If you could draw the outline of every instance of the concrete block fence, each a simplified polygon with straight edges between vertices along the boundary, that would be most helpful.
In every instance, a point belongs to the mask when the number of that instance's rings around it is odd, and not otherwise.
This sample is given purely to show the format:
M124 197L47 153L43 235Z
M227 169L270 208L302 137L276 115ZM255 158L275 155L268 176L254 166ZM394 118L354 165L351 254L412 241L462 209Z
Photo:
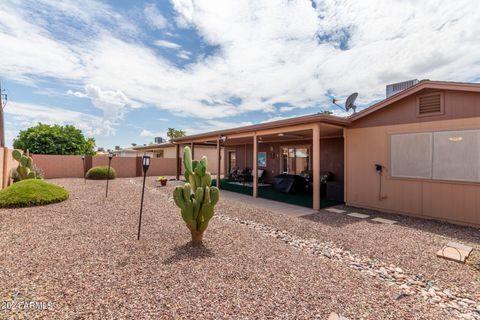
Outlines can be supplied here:
M108 157L104 156L89 156L85 157L85 170L84 170L81 156L71 155L39 155L35 154L30 156L32 156L34 165L42 170L46 179L55 178L81 178L91 168L97 166L108 166ZM142 168L142 157L113 157L111 165L117 172L117 177L138 177L143 175ZM176 159L172 158L152 158L150 167L147 176L172 175L176 175Z

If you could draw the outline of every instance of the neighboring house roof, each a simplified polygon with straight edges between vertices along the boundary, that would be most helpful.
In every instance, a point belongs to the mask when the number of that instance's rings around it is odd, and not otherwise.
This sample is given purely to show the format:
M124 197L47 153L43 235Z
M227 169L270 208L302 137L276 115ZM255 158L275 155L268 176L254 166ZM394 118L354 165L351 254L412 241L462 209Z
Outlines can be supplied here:
M157 149L162 149L175 146L174 145L174 144L170 142L166 142L166 143L157 144L153 144L145 146L136 146L132 148L133 150L137 151L141 151Z
M415 85L409 88L387 98L348 117L340 117L332 115L328 115L320 113L316 114L297 117L280 120L230 129L220 130L187 136L175 139L174 142L183 142L192 140L237 133L242 133L260 130L270 129L295 125L319 122L348 127L355 121L392 104L402 99L425 89L448 90L452 90L476 92L480 92L480 83L467 83L439 81L422 80Z

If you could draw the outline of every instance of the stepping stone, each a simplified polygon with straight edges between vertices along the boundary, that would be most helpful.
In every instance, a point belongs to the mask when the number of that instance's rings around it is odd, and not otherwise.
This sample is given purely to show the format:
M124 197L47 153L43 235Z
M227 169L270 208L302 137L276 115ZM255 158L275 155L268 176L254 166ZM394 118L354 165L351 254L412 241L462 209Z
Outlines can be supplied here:
M474 248L459 243L453 242L448 242L443 248L438 251L437 250L436 256L441 257L446 259L464 263L473 249Z
M362 219L369 218L370 216L370 215L354 212L353 213L349 213L346 215L353 217L359 218Z
M347 211L339 209L332 208L328 208L324 210L326 211L336 213L343 213L347 212Z
M373 221L385 224L391 224L389 225L397 223L397 221L392 220L378 217L371 220Z
M338 313L333 313L333 312L329 315L328 320L347 320L349 319L341 315L336 314Z

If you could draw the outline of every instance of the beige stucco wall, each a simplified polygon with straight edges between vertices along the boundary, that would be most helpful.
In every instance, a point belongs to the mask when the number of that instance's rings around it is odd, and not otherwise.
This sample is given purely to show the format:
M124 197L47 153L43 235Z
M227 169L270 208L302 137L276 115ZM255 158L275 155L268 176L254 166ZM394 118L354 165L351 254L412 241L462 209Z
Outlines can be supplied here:
M176 158L176 146L171 146L173 147L163 148L164 152L164 158Z
M10 185L12 181L11 180L11 171L18 166L18 162L13 159L12 156L12 150L7 148L0 148L0 189L4 188Z
M217 157L217 149L212 147L203 147L195 146L194 159L196 160L200 160L202 156L206 156L208 160L208 164L209 170L212 174L216 174L217 172L217 162L218 164ZM221 156L220 165L221 174L225 173L224 172L224 163L223 158L224 154L224 150L222 147L220 152Z
M393 125L364 128L346 129L345 150L345 159L346 187L345 200L348 205L363 207L404 214L444 220L460 224L480 226L480 183L446 182L429 180L392 178L389 173L390 135L396 133L406 133L480 128L480 117L471 118ZM382 195L385 199L379 200L379 178L373 164L381 164L386 167L382 179Z
M217 174L217 149L214 147L204 147L195 145L194 150L194 160L200 160L202 156L206 156L208 160L209 166L209 171L213 174ZM172 146L174 147L164 148L164 158L171 158L176 159L176 146ZM221 174L224 174L225 161L223 161L224 152L224 148L222 146L221 151L221 157L220 164ZM183 153L183 145L182 147L180 157ZM183 173L184 169L182 164L181 172Z

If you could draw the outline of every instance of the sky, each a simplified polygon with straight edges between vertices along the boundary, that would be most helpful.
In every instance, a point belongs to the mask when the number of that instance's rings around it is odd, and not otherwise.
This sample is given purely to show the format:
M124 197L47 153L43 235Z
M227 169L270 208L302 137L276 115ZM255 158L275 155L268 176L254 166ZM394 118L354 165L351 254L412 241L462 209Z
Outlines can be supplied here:
M5 111L6 142L10 147L18 132L39 122L53 124L74 124L88 136L96 139L98 147L127 146L152 142L155 136L165 137L169 127L185 130L189 134L276 120L328 110L342 116L346 113L331 103L332 97L342 102L351 92L358 92L357 106L361 109L385 98L385 85L411 79L480 82L480 7L475 0L440 1L390 0L329 0L321 1L239 0L195 1L188 0L136 1L118 0L104 1L82 0L1 0L0 5L0 78L9 98Z

